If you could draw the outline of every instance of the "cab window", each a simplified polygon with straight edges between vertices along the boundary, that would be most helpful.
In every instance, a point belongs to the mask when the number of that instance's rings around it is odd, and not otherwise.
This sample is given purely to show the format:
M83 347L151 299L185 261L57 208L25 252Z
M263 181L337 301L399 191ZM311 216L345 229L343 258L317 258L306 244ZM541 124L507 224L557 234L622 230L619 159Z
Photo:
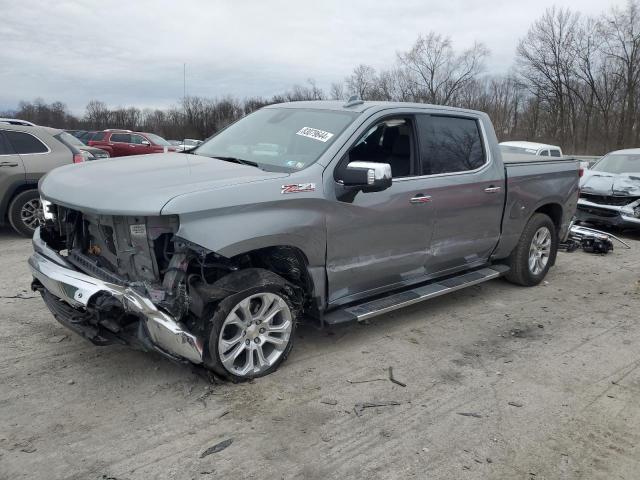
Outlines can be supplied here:
M348 154L349 162L360 161L383 163L388 163L391 167L393 178L409 177L413 173L414 143L413 122L411 117L392 117L372 125L364 135L351 149Z
M423 175L441 174L469 171L477 169L483 166L487 159L477 119L440 115L418 115L418 128L421 156L421 167Z

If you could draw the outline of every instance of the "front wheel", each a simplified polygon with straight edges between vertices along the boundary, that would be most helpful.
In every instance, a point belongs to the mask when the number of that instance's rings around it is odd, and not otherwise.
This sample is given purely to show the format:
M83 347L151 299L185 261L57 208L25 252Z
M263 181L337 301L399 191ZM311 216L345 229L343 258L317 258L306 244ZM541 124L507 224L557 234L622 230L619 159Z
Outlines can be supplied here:
M208 365L216 372L234 381L240 381L267 375L275 371L287 357L292 347L296 323L296 313L286 289L276 283L248 289L230 296L220 302L210 321L211 328L208 346Z
M554 261L557 253L558 241L555 225L547 215L536 213L527 223L519 241L509 259L511 270L507 273L506 278L510 282L525 286L533 286L538 284L543 280Z

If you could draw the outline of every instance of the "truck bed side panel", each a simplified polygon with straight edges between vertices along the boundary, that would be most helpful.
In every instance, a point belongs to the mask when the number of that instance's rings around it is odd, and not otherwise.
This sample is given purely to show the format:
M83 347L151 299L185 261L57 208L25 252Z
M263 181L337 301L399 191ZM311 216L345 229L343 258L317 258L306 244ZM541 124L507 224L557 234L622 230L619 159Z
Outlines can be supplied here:
M517 244L526 223L536 211L549 205L554 205L561 208L562 216L560 223L560 238L563 238L575 213L578 196L578 162L570 160L561 160L555 161L546 160L538 162L505 163L507 197L503 216L502 237L493 255L494 259L506 258Z

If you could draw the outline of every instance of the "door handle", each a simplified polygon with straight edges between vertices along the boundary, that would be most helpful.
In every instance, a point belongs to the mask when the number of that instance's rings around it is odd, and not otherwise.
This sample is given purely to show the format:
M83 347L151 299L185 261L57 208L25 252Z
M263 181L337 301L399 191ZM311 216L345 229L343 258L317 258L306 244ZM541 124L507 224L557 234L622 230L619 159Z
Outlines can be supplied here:
M13 162L9 162L5 161L6 162L0 162L0 167L14 167L18 166L18 163Z
M417 194L417 195L411 198L410 201L411 204L422 204L427 203L431 201L431 196L426 195L422 194Z
M502 187L498 186L491 186L484 189L485 194L486 193L496 193L500 191Z

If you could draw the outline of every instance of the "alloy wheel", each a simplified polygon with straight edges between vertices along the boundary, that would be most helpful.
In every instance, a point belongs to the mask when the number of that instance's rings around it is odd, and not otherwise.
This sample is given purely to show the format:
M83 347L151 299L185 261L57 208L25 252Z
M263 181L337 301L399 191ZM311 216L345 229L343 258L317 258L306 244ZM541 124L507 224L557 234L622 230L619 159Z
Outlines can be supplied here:
M546 267L550 257L552 240L550 230L545 225L537 230L532 239L529 252L529 262L528 260L529 269L533 275L538 275L543 272Z
M20 212L20 216L21 220L25 226L32 230L34 230L43 223L43 210L42 205L40 200L36 198L28 201L22 205Z
M293 315L287 302L280 295L269 292L264 292L252 295L242 300L233 307L223 322L218 339L218 354L221 362L226 370L239 377L252 376L262 373L274 365L284 353L289 342L293 326Z

